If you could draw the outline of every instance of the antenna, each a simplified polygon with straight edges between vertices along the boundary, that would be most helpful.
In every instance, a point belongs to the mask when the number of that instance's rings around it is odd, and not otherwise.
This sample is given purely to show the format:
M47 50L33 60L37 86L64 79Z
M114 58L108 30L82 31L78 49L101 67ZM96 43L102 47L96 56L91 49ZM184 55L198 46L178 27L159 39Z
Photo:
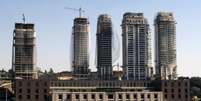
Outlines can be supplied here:
M25 22L25 15L23 13L22 17L23 15L23 20L22 18L24 24Z
M64 9L67 9L79 12L79 17L82 17L82 13L86 11L84 10L80 7L79 9L76 8L64 7Z

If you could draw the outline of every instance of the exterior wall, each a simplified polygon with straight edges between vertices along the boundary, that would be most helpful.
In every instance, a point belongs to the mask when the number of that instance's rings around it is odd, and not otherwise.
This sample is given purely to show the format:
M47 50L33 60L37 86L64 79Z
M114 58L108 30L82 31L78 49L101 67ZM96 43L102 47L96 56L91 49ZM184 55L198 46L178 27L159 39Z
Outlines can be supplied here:
M127 80L146 80L148 77L148 71L151 64L150 62L151 62L150 40L149 26L147 21L144 17L142 13L125 13L123 17L122 25L122 36L123 46L122 44L123 50L123 65L125 73L125 76Z
M73 34L72 32L73 36L73 64L72 62L73 66L73 72L75 76L81 79L86 79L88 77L89 73L89 68L88 70L89 62L88 45L89 29L89 23L87 18L76 18L74 19Z
M191 97L190 96L190 83L189 79L180 79L178 80L163 80L162 83L162 89L164 100L165 101L190 101Z
M55 91L54 93L53 91L52 101L163 101L163 94L160 92L71 92L59 91Z
M36 61L36 34L34 30L34 24L30 24L16 23L15 25L15 29L13 35L13 64L12 62L14 73L15 71L15 77L28 78L37 78Z
M172 13L161 12L156 16L155 23L155 46L156 68L156 72L157 76L161 78L162 79L175 79L177 75L176 74L176 70L177 66L176 61L176 29L174 17Z
M23 79L25 80L16 80L15 89L15 97L16 97L15 101L52 101L50 100L49 87L50 87L49 85L49 81L47 80L43 80L37 79L39 80L33 79L35 80L31 79L27 80Z
M51 81L50 86L50 91L52 95L52 100L55 101L163 101L163 93L160 91L151 91L149 86L150 86L149 81L112 81L106 80L108 81L102 80L88 80L90 81L82 80L84 81L79 80L61 81L55 80L57 81Z
M98 74L98 78L104 80L108 80L112 79L112 24L111 17L108 15L103 14L105 15L100 15L98 19L97 30L97 35L96 33L97 39L97 64Z

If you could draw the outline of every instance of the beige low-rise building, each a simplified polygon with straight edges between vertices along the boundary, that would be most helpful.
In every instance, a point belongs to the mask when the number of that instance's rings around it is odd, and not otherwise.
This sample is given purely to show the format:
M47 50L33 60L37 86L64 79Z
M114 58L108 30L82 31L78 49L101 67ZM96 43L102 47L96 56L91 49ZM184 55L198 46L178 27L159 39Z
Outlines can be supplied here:
M150 82L140 81L78 81L74 80L70 81L63 81L59 80L61 81L52 81L50 85L50 90L52 97L52 101L163 101L163 93L160 91L154 91L148 90L150 85Z

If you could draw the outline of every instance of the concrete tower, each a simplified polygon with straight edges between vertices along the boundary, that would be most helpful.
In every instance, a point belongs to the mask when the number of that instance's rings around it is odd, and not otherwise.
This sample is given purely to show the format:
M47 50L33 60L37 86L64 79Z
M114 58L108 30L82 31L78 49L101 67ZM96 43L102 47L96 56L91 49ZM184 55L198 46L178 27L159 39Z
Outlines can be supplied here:
M129 80L146 80L148 77L148 72L149 68L151 65L151 48L150 42L151 38L150 37L149 26L147 20L144 18L143 13L126 13L123 15L122 28L122 38L123 43L122 47L123 51L123 68L125 75L124 77Z
M89 74L89 68L88 70L89 64L89 56L88 52L89 44L88 46L89 30L89 23L87 18L86 18L78 17L80 18L75 18L74 20L73 33L72 31L73 37L73 61L72 65L73 67L73 72L74 76L78 78L79 79L87 79Z
M155 20L155 49L156 73L157 76L162 79L175 79L177 75L176 74L176 70L177 66L176 61L176 32L175 21L174 17L172 13L164 12L159 12L156 17Z
M112 69L112 25L111 16L107 15L108 14L103 14L98 17L97 30L97 35L96 33L97 39L97 64L98 74L98 78L104 80L108 80L112 79L112 72L113 74Z
M34 24L18 23L16 23L13 35L13 60L12 64L14 73L15 73L15 77L18 77L26 79L37 78L36 60L36 34L34 30Z

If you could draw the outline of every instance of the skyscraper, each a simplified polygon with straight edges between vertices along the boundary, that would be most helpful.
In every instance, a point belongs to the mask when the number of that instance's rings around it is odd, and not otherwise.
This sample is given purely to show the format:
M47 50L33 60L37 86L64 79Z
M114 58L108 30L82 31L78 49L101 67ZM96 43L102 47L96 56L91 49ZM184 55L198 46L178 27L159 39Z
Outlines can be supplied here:
M149 26L147 20L144 18L143 13L126 13L123 15L122 28L122 36L123 46L122 44L123 52L123 67L125 74L125 78L129 80L146 80L148 76L148 72L149 68L151 65L151 49L150 42L151 38L150 37Z
M75 76L80 79L87 79L89 74L89 68L88 70L89 64L89 56L88 52L89 44L88 46L89 30L89 23L87 18L86 18L78 17L80 18L76 18L74 19L73 34L72 32L73 36L73 64L72 62L73 68L73 72L74 76Z
M97 35L96 33L97 39L97 64L98 74L98 78L104 80L108 80L112 79L112 25L111 16L110 16L106 14L103 14L98 17L97 30Z
M15 77L18 77L26 79L35 78L37 78L36 60L36 34L34 30L34 24L19 23L15 23L15 27L13 35L13 60L12 64L14 73L15 73Z
M176 60L176 33L175 29L176 29L175 25L175 21L174 17L172 13L165 12L161 12L157 14L155 21L155 48L156 68L156 72L157 76L161 78L162 79L175 79L176 77L176 67L177 69Z

